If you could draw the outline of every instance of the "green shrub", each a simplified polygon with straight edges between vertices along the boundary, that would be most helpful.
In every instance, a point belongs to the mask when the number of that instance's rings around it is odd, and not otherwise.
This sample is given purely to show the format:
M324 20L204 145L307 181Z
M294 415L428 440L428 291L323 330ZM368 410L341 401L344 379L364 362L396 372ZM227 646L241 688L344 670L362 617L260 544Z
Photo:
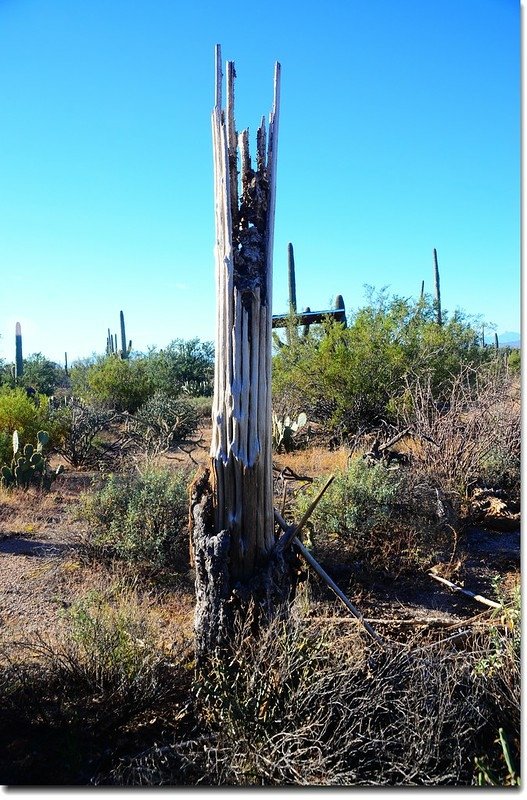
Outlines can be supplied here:
M182 391L191 396L210 396L212 392L212 385L214 369L214 345L210 342L201 342L197 338L187 341L180 339L174 340L165 348L161 350L151 350L145 360L149 377L156 390L171 396L177 396Z
M19 388L13 389L4 386L0 390L0 463L9 463L13 457L12 444L12 437L14 430L18 431L20 446L30 443L35 443L39 430L46 430L50 437L50 447L54 447L60 440L63 433L63 427L59 420L55 419L50 408L48 397L41 395L37 395L31 398L27 396L25 389Z
M308 523L314 548L324 560L340 565L358 560L368 569L381 569L394 576L400 573L431 564L441 551L451 543L451 534L444 531L437 513L437 497L433 487L414 486L412 476L402 469L387 469L381 464L372 466L360 457L351 461L347 470L336 474L335 479L322 497ZM292 512L294 520L300 519L326 482L326 478L319 478L304 492L297 496Z
M324 535L328 537L343 536L361 537L374 528L387 523L392 515L392 509L402 488L403 480L401 471L390 471L381 465L368 466L360 457L352 460L346 472L338 474L318 505L312 518L313 522L324 531ZM300 517L326 480L318 479L310 492L300 496L298 502L298 512Z
M445 312L443 326L436 325L432 303L415 302L397 297L389 298L384 291L375 296L371 291L368 305L352 315L348 328L329 320L323 325L313 326L308 338L292 338L290 345L280 347L273 360L273 404L278 413L285 409L293 415L305 409L310 420L323 422L346 434L364 426L371 426L392 415L390 404L404 391L404 378L408 373L429 374L436 399L440 399L452 376L456 374L464 363L478 364L491 358L491 354L477 346L475 328L458 312L450 320Z
M34 388L38 392L49 396L53 395L56 388L67 386L69 381L64 369L56 363L49 360L41 353L31 354L27 359L24 360L23 385Z
M119 411L133 413L150 397L154 390L148 374L144 359L138 358L121 359L113 354L101 358L87 369L86 374L72 375L74 393L76 393L76 381L77 377L84 379L87 387L80 396L88 402Z
M90 528L91 542L95 550L133 562L143 561L155 566L162 566L184 569L188 566L188 536L186 529L188 514L187 475L182 472L175 472L168 469L149 467L142 474L110 475L98 489L82 495L79 516Z
M210 423L212 415L212 398L208 396L202 396L200 397L188 397L187 401L195 411L199 423Z
M508 367L512 375L519 375L521 371L521 352L518 348L510 351L507 358Z

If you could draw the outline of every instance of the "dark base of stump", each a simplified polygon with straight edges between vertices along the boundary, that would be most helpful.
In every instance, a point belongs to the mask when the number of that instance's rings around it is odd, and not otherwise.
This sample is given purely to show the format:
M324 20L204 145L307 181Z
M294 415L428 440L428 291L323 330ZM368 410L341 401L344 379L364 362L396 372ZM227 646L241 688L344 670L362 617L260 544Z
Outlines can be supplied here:
M295 554L289 550L285 555L273 551L257 574L245 581L236 580L231 574L230 567L231 535L228 530L214 531L213 491L210 482L210 471L206 470L195 484L191 499L191 538L196 577L195 643L196 657L198 667L211 653L227 649L236 632L242 625L249 626L252 634L257 636L259 629L269 621L278 617L288 618L291 603L294 598L295 578L298 571Z

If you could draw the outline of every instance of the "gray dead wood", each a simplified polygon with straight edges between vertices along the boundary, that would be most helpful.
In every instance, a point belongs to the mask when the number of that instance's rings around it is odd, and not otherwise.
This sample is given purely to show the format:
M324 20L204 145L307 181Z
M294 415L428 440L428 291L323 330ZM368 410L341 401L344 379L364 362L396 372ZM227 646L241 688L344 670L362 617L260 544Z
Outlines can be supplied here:
M234 114L234 62L226 63L226 107L222 101L223 78L220 46L216 47L215 104L212 115L216 236L216 346L210 471L208 478L194 498L191 512L192 538L196 568L196 649L198 657L224 644L238 612L252 605L272 615L286 600L290 588L287 566L274 550L271 399L272 319L272 270L280 77L280 64L275 65L273 105L267 128L264 118L256 134L256 162L250 158L248 129L238 134Z

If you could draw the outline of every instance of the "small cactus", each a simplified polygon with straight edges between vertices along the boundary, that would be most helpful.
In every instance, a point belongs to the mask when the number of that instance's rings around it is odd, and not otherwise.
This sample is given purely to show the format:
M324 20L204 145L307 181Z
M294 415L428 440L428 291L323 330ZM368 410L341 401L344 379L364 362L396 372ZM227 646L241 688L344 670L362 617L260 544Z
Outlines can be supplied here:
M288 453L294 449L294 437L298 430L305 426L307 422L307 415L302 411L298 416L296 420L292 421L288 414L284 419L281 419L273 412L273 444L277 452L280 452L282 448Z
M6 487L15 487L27 489L32 483L42 489L49 490L55 478L65 470L62 464L54 470L50 467L49 463L43 454L43 449L49 442L49 434L45 431L38 431L36 447L30 443L25 444L21 455L17 456L20 449L18 432L15 430L13 434L13 458L10 465L3 465L0 472L2 484Z

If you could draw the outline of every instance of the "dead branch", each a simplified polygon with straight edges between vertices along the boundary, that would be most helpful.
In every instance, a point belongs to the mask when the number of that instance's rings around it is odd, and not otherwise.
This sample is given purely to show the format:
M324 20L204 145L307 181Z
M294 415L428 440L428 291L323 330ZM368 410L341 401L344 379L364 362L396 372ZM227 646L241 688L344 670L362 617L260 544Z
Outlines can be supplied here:
M334 480L334 476L331 476L317 496L310 505L302 517L299 523L295 526L289 526L285 523L284 534L279 540L276 545L277 552L283 553L303 528L309 519L324 494ZM276 510L274 512L276 520L281 528L283 520Z
M348 609L361 623L370 636L382 646L384 641L375 631L358 610L321 566L298 538L294 535L292 542L304 558L312 567L315 571L327 584ZM291 536L299 526L289 526L282 518L278 511L275 509L274 514L276 520L285 533L285 536ZM328 483L325 488L330 484Z
M428 575L432 578L445 585L454 592L461 593L466 596L470 597L478 602L479 602L492 608L502 609L502 604L495 602L484 597L469 590L465 589L438 575L433 572L429 572Z

